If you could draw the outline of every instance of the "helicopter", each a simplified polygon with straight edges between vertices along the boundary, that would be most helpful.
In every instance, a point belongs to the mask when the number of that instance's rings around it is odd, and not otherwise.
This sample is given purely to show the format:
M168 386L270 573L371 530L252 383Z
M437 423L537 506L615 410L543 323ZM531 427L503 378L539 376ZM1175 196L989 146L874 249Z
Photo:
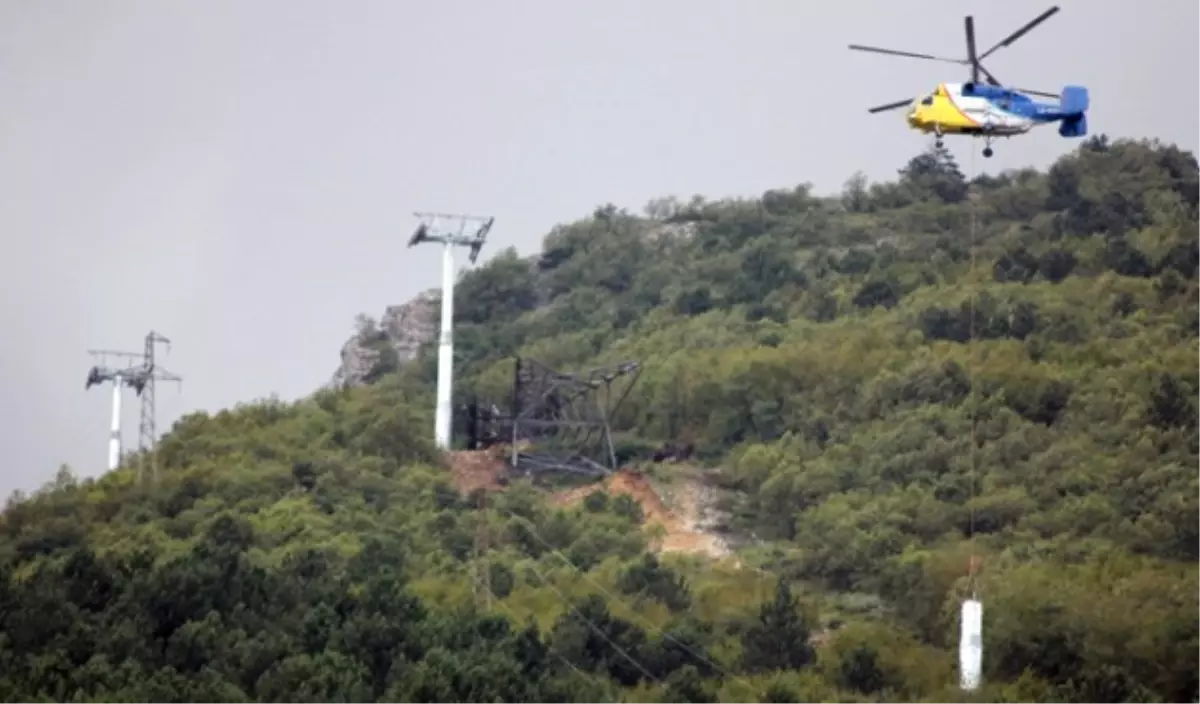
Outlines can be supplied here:
M1059 6L1053 6L982 54L977 54L973 16L965 16L967 59L958 59L854 44L848 45L851 50L870 52L970 66L970 80L962 83L942 83L927 94L870 108L872 114L909 106L906 119L911 128L924 133L934 133L937 147L943 146L943 135L966 135L985 139L984 158L993 156L992 142L995 138L1021 135L1040 125L1059 122L1059 135L1069 139L1087 135L1086 112L1090 104L1087 87L1068 85L1058 94L1005 86L980 62L999 49L1008 46L1059 11ZM1054 102L1036 101L1032 96L1051 98Z

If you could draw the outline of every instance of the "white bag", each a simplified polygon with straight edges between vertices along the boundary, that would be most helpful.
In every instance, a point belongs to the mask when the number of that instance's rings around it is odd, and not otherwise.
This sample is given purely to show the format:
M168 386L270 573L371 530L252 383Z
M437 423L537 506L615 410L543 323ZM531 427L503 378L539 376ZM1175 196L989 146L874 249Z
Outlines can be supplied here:
M963 601L961 609L960 662L960 686L962 690L973 691L979 686L981 678L983 645L982 640L982 602L972 599Z

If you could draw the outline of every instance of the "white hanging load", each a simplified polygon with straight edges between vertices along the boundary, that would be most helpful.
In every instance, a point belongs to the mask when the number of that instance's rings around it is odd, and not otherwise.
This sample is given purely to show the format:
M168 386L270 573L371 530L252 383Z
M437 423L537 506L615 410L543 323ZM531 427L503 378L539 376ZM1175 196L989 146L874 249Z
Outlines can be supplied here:
M960 688L965 691L973 691L979 686L981 678L983 644L982 643L982 602L969 598L962 603L961 611L960 660Z

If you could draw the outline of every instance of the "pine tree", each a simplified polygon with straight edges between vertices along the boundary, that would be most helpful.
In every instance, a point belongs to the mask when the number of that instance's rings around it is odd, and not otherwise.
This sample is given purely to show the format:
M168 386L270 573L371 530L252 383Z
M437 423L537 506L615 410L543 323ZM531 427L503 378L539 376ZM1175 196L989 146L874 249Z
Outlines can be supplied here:
M787 584L781 581L777 585L775 598L761 607L758 619L742 636L744 667L750 672L801 668L813 662L815 654L809 641L810 631L799 612L797 598L793 596Z
M952 154L944 146L931 148L912 158L904 168L899 171L901 182L908 186L918 198L935 197L947 203L957 203L966 200L968 189L968 183Z

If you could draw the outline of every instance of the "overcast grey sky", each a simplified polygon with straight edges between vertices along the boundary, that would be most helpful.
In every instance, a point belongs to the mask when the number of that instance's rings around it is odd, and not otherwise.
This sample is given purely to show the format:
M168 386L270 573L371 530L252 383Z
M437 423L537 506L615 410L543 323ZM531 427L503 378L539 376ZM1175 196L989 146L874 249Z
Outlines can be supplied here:
M160 429L190 409L216 409L276 393L286 399L302 396L329 379L357 312L374 314L438 283L437 251L405 250L415 208L495 214L491 252L510 244L530 253L553 223L579 218L604 201L635 209L662 195L749 195L806 181L832 192L856 169L886 179L928 140L905 130L902 112L868 116L865 107L909 96L965 75L959 67L849 52L854 42L955 56L965 54L961 15L974 12L981 46L989 46L1051 4L1045 0L838 0L509 0L367 1L357 0L0 0L0 228L3 232L0 440L7 450L0 491L39 486L64 461L89 477L103 470L110 405L106 389L83 390L91 347L137 349L151 327L175 340L167 366L186 377L182 390L160 388ZM1197 4L1196 0L1062 1L1063 12L986 63L1003 81L1052 92L1073 81L1090 86L1090 128L1116 136L1149 136L1197 149ZM998 145L989 169L1045 164L1076 145L1049 128ZM136 399L126 396L125 446L136 444ZM980 144L951 141L965 169Z

